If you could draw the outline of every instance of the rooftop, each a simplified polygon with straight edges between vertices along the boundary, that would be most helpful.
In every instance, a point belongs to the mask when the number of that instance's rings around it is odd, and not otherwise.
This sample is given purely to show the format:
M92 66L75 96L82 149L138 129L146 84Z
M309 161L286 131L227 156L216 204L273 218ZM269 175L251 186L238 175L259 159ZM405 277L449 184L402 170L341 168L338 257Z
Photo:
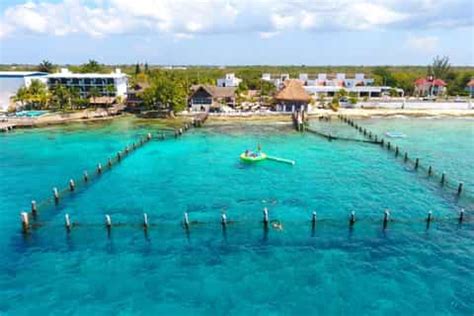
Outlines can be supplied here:
M120 69L116 69L115 72L107 73L109 74L95 73L73 73L71 72L67 69L63 68L60 72L47 75L48 78L122 78L127 77L127 75L123 73L121 73Z
M49 74L45 72L33 71L0 71L0 77L6 77L17 78L31 76L42 76L47 75Z

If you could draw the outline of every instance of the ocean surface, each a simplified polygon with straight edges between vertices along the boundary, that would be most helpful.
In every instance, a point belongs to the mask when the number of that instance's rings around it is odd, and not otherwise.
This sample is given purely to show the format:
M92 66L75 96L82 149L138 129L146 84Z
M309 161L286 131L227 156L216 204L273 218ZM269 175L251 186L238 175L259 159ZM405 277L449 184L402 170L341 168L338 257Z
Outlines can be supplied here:
M298 134L286 123L207 124L204 128L190 130L180 139L152 140L97 177L93 177L95 167L147 133L160 133L166 126L130 119L17 131L0 136L0 314L13 315L49 314L190 315L302 315L306 314L361 315L472 315L474 311L474 226L472 194L474 185L474 121L467 119L420 119L390 118L358 121L381 136L386 130L407 133L407 138L392 140L436 170L444 170L450 180L464 182L465 190L459 198L453 189L444 187L377 145L350 141L328 141L310 133ZM239 161L239 154L246 149L254 149L260 143L267 154L297 161L295 166L269 161L248 165ZM26 236L21 233L20 211L29 210L31 199L41 204L33 229ZM361 135L340 122L324 123L313 121L310 126L350 138L360 139ZM52 197L52 187L66 188L70 178L76 179L77 191L61 197L60 203L43 206L42 201ZM64 227L64 216L67 212L75 226L68 234ZM266 229L262 223L262 209L268 208L271 223ZM391 220L383 230L382 220L385 209L390 209ZM182 225L184 211L188 213L191 224L187 231ZM105 214L111 215L113 225L109 232L104 225ZM87 169L92 178L85 186L79 179ZM143 230L143 213L148 214L149 230ZM220 223L222 213L227 215L228 224L224 230ZM349 226L349 215L354 210L357 223ZM459 212L464 207L466 221L458 223ZM430 210L435 220L428 226L425 220ZM312 211L318 212L316 226L311 225ZM272 227L280 222L282 230Z

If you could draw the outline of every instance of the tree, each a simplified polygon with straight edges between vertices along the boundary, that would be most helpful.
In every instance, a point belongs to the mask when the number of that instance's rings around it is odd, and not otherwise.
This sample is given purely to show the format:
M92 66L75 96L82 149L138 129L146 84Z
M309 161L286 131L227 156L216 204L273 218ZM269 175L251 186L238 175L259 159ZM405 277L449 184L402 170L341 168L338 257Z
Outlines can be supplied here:
M91 88L88 94L91 99L93 104L96 105L96 98L101 96L100 90L96 87L95 86Z
M151 85L142 93L142 97L146 106L149 108L159 105L174 112L178 112L184 110L186 107L187 92L186 85L184 81L173 76L164 74L153 79Z
M69 100L69 91L65 86L61 85L56 85L52 90L52 103L59 109L63 109L68 102Z
M43 60L37 67L38 71L49 73L52 73L54 71L55 67L51 62L47 60Z
M376 67L373 71L373 73L375 77L376 82L378 85L389 86L397 86L397 82L391 71L386 67Z
M32 80L28 88L28 102L32 104L33 108L36 108L41 109L46 107L49 103L50 99L50 95L48 90L46 84L40 81L35 79L36 80Z
M145 63L144 68L144 70L145 74L149 74L149 70L148 63Z
M137 63L135 67L135 75L137 75L141 73L141 71L139 63Z
M274 84L270 82L264 80L260 80L260 92L261 96L272 96L276 90L276 88Z
M436 56L433 60L432 64L428 66L428 75L438 79L446 79L451 67L449 60L449 57L446 56L442 57Z
M87 62L89 63L83 64L80 68L80 72L85 73L98 73L102 71L103 69L103 67L96 61L91 59Z
M28 100L29 98L29 92L27 87L23 86L21 86L17 91L13 99L16 102L20 102L21 106L23 107Z
M112 84L106 86L106 92L109 100L113 98L110 98L115 96L115 86ZM111 104L110 105L107 101L107 103L108 108Z

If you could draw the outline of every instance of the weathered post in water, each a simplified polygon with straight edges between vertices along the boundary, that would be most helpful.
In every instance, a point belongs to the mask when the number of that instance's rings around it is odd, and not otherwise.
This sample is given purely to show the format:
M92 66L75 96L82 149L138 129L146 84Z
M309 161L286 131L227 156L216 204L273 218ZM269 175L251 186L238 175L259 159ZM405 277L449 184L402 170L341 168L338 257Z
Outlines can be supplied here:
M349 222L350 226L353 226L355 224L356 220L355 215L355 211L352 211L350 215L350 219Z
M59 193L57 188L55 186L53 189L53 194L54 200L56 204L59 202Z
M21 217L22 227L23 233L27 233L29 229L29 222L28 213L26 212L21 212Z
M31 201L31 210L33 217L36 217L37 213L37 205L35 200Z
M458 186L457 193L459 195L462 193L463 189L463 182L460 182Z

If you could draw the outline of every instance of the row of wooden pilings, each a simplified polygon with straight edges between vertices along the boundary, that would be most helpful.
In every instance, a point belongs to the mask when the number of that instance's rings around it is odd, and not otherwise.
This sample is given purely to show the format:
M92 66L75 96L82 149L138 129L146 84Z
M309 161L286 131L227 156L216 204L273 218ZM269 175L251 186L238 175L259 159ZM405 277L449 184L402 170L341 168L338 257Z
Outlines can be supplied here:
M112 169L113 166L119 163L132 152L138 149L153 139L153 135L149 133L144 137L140 138L138 141L126 146L123 150L117 152L115 156L109 157L104 165L102 163L98 163L94 172L90 174L86 169L83 173L82 178L76 180L71 178L68 182L67 187L60 189L57 187L53 187L52 191L52 200L57 206L60 202L61 198L67 194L74 193L78 188L78 184L87 184L95 177L99 177L106 171ZM35 220L41 207L47 205L51 200L51 199L47 199L39 204L35 200L31 201L31 218ZM186 122L182 127L174 130L174 137L177 138L183 135L186 131L190 129L192 125ZM156 138L160 140L165 140L166 138L165 133L157 133ZM27 212L21 211L21 217L25 219L29 217Z
M398 157L402 155L401 150L397 145L393 144L389 141L386 141L383 137L378 138L378 136L365 128L356 123L355 121L348 117L343 115L338 115L338 118L345 123L354 128L364 136L367 138L376 142L382 147L390 151L394 151L395 157ZM405 163L412 162L414 170L418 172L421 168L420 160L417 156L413 161L406 150L403 154L403 162ZM445 186L448 182L446 172L442 172L440 176L440 185ZM464 182L459 182L457 185L456 193L459 197L463 191ZM433 168L430 164L426 170L428 177L433 177L435 173Z
M274 228L278 229L282 228L280 221L271 221L270 218L268 208L263 209L262 223L264 227L267 227L271 224L275 224ZM23 232L28 233L31 227L29 216L28 212L21 212L21 223ZM383 214L381 223L384 230L388 227L389 223L393 221L389 210L385 210ZM184 229L189 230L193 222L190 219L189 213L185 212L181 223ZM72 221L70 215L66 213L64 216L64 226L68 233L75 225ZM110 231L113 226L112 218L108 213L105 216L104 226ZM348 218L348 223L351 227L356 224L357 220L355 211L351 211ZM144 212L143 216L142 227L146 230L150 228L151 224L150 225L148 214ZM229 221L226 214L222 212L220 219L220 223L224 229L227 225L233 222ZM435 220L432 211L429 211L424 221L426 222L426 227L429 228L431 223ZM317 214L314 210L311 215L310 222L313 227L314 228L318 220ZM465 219L465 214L464 209L461 209L457 219L458 223L462 223Z
M296 130L302 132L305 130L305 123L307 120L307 115L305 111L304 110L300 110L300 111L295 110L292 114L292 116L293 124Z

